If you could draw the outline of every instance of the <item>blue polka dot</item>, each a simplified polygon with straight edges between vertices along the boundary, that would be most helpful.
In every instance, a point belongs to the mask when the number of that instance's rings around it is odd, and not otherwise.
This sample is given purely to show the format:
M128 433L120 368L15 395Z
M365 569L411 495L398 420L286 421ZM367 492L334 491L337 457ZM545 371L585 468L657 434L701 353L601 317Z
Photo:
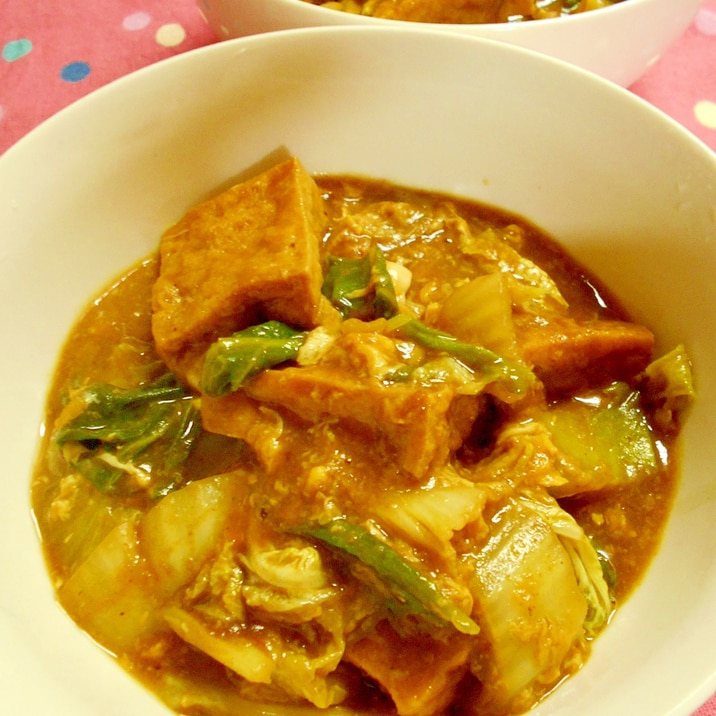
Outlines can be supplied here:
M86 78L90 74L91 70L89 63L78 61L67 64L63 67L60 73L62 79L67 82L78 82Z

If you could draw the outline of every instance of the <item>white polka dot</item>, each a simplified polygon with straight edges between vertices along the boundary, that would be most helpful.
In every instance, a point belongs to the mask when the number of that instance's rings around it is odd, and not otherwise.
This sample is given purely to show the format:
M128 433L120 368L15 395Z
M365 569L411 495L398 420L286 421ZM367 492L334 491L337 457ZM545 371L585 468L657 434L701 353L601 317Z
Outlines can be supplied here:
M173 47L182 43L186 37L186 33L183 27L179 24L175 23L167 24L159 28L155 36L157 43L165 47Z
M698 31L706 35L716 35L716 11L705 8L701 8L696 15L694 24Z
M147 27L151 21L151 15L148 13L139 11L126 16L122 23L123 29L130 31L136 31L141 30Z
M694 107L694 114L699 123L710 129L716 129L716 102L703 100L696 103Z

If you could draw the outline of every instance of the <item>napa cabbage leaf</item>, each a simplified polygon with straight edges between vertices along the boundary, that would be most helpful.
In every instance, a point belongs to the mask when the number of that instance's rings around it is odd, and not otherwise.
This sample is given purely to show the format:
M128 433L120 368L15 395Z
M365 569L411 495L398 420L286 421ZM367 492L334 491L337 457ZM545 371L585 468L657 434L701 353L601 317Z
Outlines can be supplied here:
M558 538L569 557L578 586L587 603L587 611L584 621L584 629L587 637L593 637L606 625L613 610L613 597L605 577L602 560L582 528L570 514L559 505L557 501L542 494L524 494L520 498L520 503L540 516Z
M454 534L472 523L477 523L478 532L484 530L483 511L486 503L492 494L491 486L479 484L459 476L451 466L447 466L421 489L397 492L376 503L374 509L376 515L386 527L401 533L412 545L429 550L446 558L456 557L455 550L451 543Z
M556 485L550 490L554 496L563 497L583 492L624 485L655 475L662 467L657 443L647 416L642 406L641 394L624 383L616 382L600 393L577 396L548 408L537 419L546 426L557 455L553 465L565 482Z
M112 651L120 652L151 631L162 631L160 611L181 589L195 579L200 570L222 549L224 531L230 517L242 499L241 492L245 484L234 472L194 482L169 494L142 516L138 514L114 527L65 581L59 589L60 601L69 614L80 618L93 638Z
M547 688L569 654L605 624L610 612L610 597L597 556L581 529L555 502L544 502L530 496L521 496L509 500L490 521L491 532L488 540L478 552L465 554L463 559L474 570L471 585L475 601L474 612L482 628L481 637L488 645L478 659L484 687L483 697L490 703L509 704L523 692Z
M201 432L198 409L191 395L172 374L166 373L153 381L134 388L125 389L105 384L93 384L75 392L67 409L73 417L63 422L61 416L53 440L73 468L101 491L124 494L145 490L155 497L165 494L180 486L183 480L182 469Z
M654 412L656 424L667 433L678 432L682 415L692 403L696 396L690 358L683 344L680 344L648 365L644 372L644 384L643 391L645 400Z

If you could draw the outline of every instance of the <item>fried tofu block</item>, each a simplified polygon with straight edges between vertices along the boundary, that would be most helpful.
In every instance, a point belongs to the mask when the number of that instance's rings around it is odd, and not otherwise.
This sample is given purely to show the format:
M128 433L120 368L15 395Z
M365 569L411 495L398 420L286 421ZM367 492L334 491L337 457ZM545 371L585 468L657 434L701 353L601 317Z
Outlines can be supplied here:
M638 324L609 320L603 320L580 323L566 317L558 317L537 323L518 326L517 335L522 354L549 391L556 392L566 392L578 387L588 385L594 387L618 380L629 380L643 370L651 360L654 344L654 336L647 328Z
M467 671L470 648L468 639L458 636L447 642L438 641L425 633L402 638L388 622L382 621L372 634L348 646L345 658L373 679L392 698L399 716L432 716L451 703L458 684Z
M265 371L247 383L245 389L247 395L263 403L282 406L310 423L330 419L359 423L383 438L395 450L400 467L420 480L432 468L442 465L451 451L461 444L474 420L480 403L471 396L457 396L450 387L427 388L408 384L385 386L377 381L355 376L331 366L304 366Z
M280 415L270 407L262 405L241 391L237 391L228 395L220 397L202 396L201 403L202 427L209 432L243 440L253 449L261 465L269 472L273 470L280 457L283 447L281 440L284 432L283 422Z
M322 280L319 247L326 221L322 197L315 182L296 159L290 159L192 209L163 235L160 246L160 273L154 287L152 329L159 354L174 372L195 386L201 357L211 342L261 320L275 319L302 328L313 328L318 320Z
M400 466L419 480L431 469L441 466L449 456L449 452L459 447L470 432L484 401L472 395L459 395L448 385L425 386L417 383L385 384L379 377L387 367L398 364L399 354L394 341L375 331L356 332L349 331L332 341L330 347L311 364L296 365L288 364L278 368L264 371L248 381L236 393L216 398L203 395L201 411L204 427L210 431L242 439L250 445L267 469L276 461L266 453L276 440L263 440L267 426L270 435L274 429L275 420L271 418L266 426L266 416L276 409L285 415L290 414L309 424L325 421L340 421L352 428L367 429L393 451Z

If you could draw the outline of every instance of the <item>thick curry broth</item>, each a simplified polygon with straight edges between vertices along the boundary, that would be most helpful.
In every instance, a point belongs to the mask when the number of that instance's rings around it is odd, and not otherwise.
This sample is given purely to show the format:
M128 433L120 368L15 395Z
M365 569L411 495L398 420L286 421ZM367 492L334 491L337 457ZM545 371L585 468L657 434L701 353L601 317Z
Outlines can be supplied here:
M32 503L52 578L63 603L62 586L116 524L140 517L159 500L141 489L125 495L100 492L87 481L73 475L52 440L53 428L70 395L81 383L104 382L127 388L163 372L152 341L151 292L160 267L154 255L127 272L90 305L67 338L48 397L45 434L32 485ZM253 523L236 511L226 544L244 545L247 533L276 534L295 529L313 516L317 499L339 505L342 517L358 521L370 517L377 496L387 492L406 495L415 489L415 479L395 465L392 451L362 424L343 420L306 421L283 411L285 455L268 474L241 440L203 433L184 468L184 484L236 469L242 495L249 492ZM323 252L345 257L363 255L374 240L353 225L347 234L341 216L355 214L379 201L418 207L404 233L383 232L378 242L388 258L410 267L413 278L406 298L424 306L426 315L461 281L475 274L474 259L458 250L456 235L446 230L411 236L410 231L439 207L453 206L475 234L492 229L550 274L569 304L570 316L580 319L627 319L618 302L603 285L569 257L557 244L527 222L482 205L358 178L318 178L330 224L323 240ZM244 699L302 704L299 697L281 695L263 683L250 684L161 624L130 644L107 644L91 619L83 617L74 604L68 609L77 623L116 654L121 664L175 709L188 714L228 714L252 709ZM673 438L656 433L665 461L656 475L629 485L563 499L560 504L574 515L615 576L613 591L616 608L636 585L656 549L674 492ZM507 714L526 709L564 677L581 666L588 652L588 638L573 646L553 676L506 703L484 696L475 674L491 674L488 656L472 655L473 672L464 674L451 706L438 709L470 714L472 704L479 704L480 713ZM356 663L340 662L335 673L348 694L342 703L345 707L393 712L390 701ZM374 600L330 551L321 551L332 588L343 590L341 598L347 618L361 620L366 603ZM459 469L467 472L491 449L491 439L475 441L475 430L452 459ZM399 540L395 544L431 574L449 573L444 556ZM454 533L453 542L468 553L475 548L476 530L467 527ZM172 602L191 611L204 584L196 584ZM485 509L485 518L498 522L506 500L496 496ZM149 571L132 573L140 590L151 590L157 576ZM274 628L283 638L306 639L303 626L294 633L284 623ZM227 622L225 626L214 624L212 633L229 639L239 628ZM270 626L260 618L246 632L251 639ZM484 424L488 433L504 418L488 412ZM401 648L423 648L415 635L409 636ZM431 631L450 639L446 625L432 626Z
M454 0L305 0L308 2L341 11L395 20L434 23L471 24L530 21L555 18L598 9L610 6L625 0L535 0L462 0L458 3Z

